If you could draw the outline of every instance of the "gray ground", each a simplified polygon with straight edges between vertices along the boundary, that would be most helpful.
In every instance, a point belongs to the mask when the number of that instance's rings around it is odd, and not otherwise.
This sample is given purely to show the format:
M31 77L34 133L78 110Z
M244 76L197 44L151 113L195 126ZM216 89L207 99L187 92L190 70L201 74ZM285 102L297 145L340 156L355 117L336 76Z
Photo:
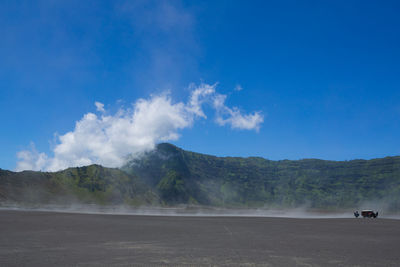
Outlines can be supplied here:
M127 266L131 265L144 266L179 266L183 265L194 266L242 266L400 266L400 220L380 219L305 219L238 217L198 217L164 216L112 215L99 215L30 211L12 211L0 210L0 266L85 266L110 265Z

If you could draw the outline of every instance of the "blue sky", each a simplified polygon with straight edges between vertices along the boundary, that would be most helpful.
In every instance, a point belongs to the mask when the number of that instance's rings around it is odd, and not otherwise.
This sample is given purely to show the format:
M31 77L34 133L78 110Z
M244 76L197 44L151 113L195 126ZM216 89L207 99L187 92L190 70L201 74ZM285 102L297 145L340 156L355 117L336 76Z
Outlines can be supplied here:
M120 108L126 110L139 99L149 100L166 93L172 105L179 104L188 105L193 91L192 83L198 87L202 84L216 85L214 97L225 96L224 112L236 110L243 116L258 114L264 119L257 124L259 129L234 127L232 122L216 123L219 111L209 103L201 106L207 118L194 117L192 123L174 126L173 132L180 136L168 140L184 149L222 156L259 156L274 160L283 159L317 158L337 160L380 157L399 154L400 144L400 5L395 1L333 1L329 3L316 1L182 1L68 1L64 3L56 1L1 1L0 6L0 148L0 169L16 169L17 152L30 150L32 141L38 152L52 158L60 141L59 137L76 130L75 125L85 114L94 113L98 116L114 116ZM106 113L96 110L95 101L103 103ZM234 90L239 84L242 90Z

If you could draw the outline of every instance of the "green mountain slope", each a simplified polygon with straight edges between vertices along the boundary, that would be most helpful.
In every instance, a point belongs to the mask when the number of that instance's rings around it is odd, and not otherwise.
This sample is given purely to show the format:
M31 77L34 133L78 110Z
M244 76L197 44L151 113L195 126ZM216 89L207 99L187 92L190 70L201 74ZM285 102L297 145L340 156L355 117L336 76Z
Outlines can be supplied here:
M0 170L0 202L32 204L58 204L81 203L114 204L122 204L143 205L147 204L158 203L158 198L156 194L136 176L128 174L118 169L105 168L98 165L93 165L77 168L69 168L65 170L51 173L47 172L36 172L32 171L14 172Z
M289 160L275 161L252 157L248 158L218 157L185 151L170 144L159 144L155 150L133 160L121 169L129 173L135 173L140 177L150 186L159 192L162 200L167 203L196 203L204 205L229 206L273 206L296 207L304 205L316 208L337 208L354 207L366 201L375 201L385 202L390 210L400 210L400 157L389 157L371 160L329 161L314 159L309 159L294 161Z
M16 202L21 203L65 203L76 202L83 203L145 205L171 205L182 204L205 205L223 207L293 207L306 206L312 208L355 208L367 202L384 204L387 209L400 212L400 157L389 157L371 160L329 161L315 159L271 161L261 158L218 157L186 151L170 144L159 144L154 151L153 150L131 160L120 169L111 169L96 165L68 169L55 173L24 171L19 173L0 170L0 203Z

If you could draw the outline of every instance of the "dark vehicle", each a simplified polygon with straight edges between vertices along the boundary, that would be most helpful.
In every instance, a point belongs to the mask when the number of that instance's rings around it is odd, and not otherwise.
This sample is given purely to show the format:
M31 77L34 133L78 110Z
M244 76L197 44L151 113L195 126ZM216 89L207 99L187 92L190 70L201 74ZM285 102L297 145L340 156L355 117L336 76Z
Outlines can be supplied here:
M378 216L378 212L376 212L376 213L371 210L363 210L361 213L362 217L365 218L377 218Z

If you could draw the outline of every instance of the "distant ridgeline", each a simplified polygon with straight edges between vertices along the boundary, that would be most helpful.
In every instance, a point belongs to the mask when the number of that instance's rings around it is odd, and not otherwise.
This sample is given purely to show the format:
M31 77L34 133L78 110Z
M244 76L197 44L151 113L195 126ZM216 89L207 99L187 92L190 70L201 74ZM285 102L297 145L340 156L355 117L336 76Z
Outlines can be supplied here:
M130 161L120 169L105 168L98 165L76 168L71 168L58 172L50 173L26 171L18 173L0 170L0 203L56 203L77 202L105 204L152 205L168 205L187 204L226 207L295 207L304 206L312 208L354 208L366 203L379 203L389 210L400 211L400 157L389 157L371 160L329 161L315 159L271 161L261 158L218 157L185 151L170 144L158 144L156 149Z

